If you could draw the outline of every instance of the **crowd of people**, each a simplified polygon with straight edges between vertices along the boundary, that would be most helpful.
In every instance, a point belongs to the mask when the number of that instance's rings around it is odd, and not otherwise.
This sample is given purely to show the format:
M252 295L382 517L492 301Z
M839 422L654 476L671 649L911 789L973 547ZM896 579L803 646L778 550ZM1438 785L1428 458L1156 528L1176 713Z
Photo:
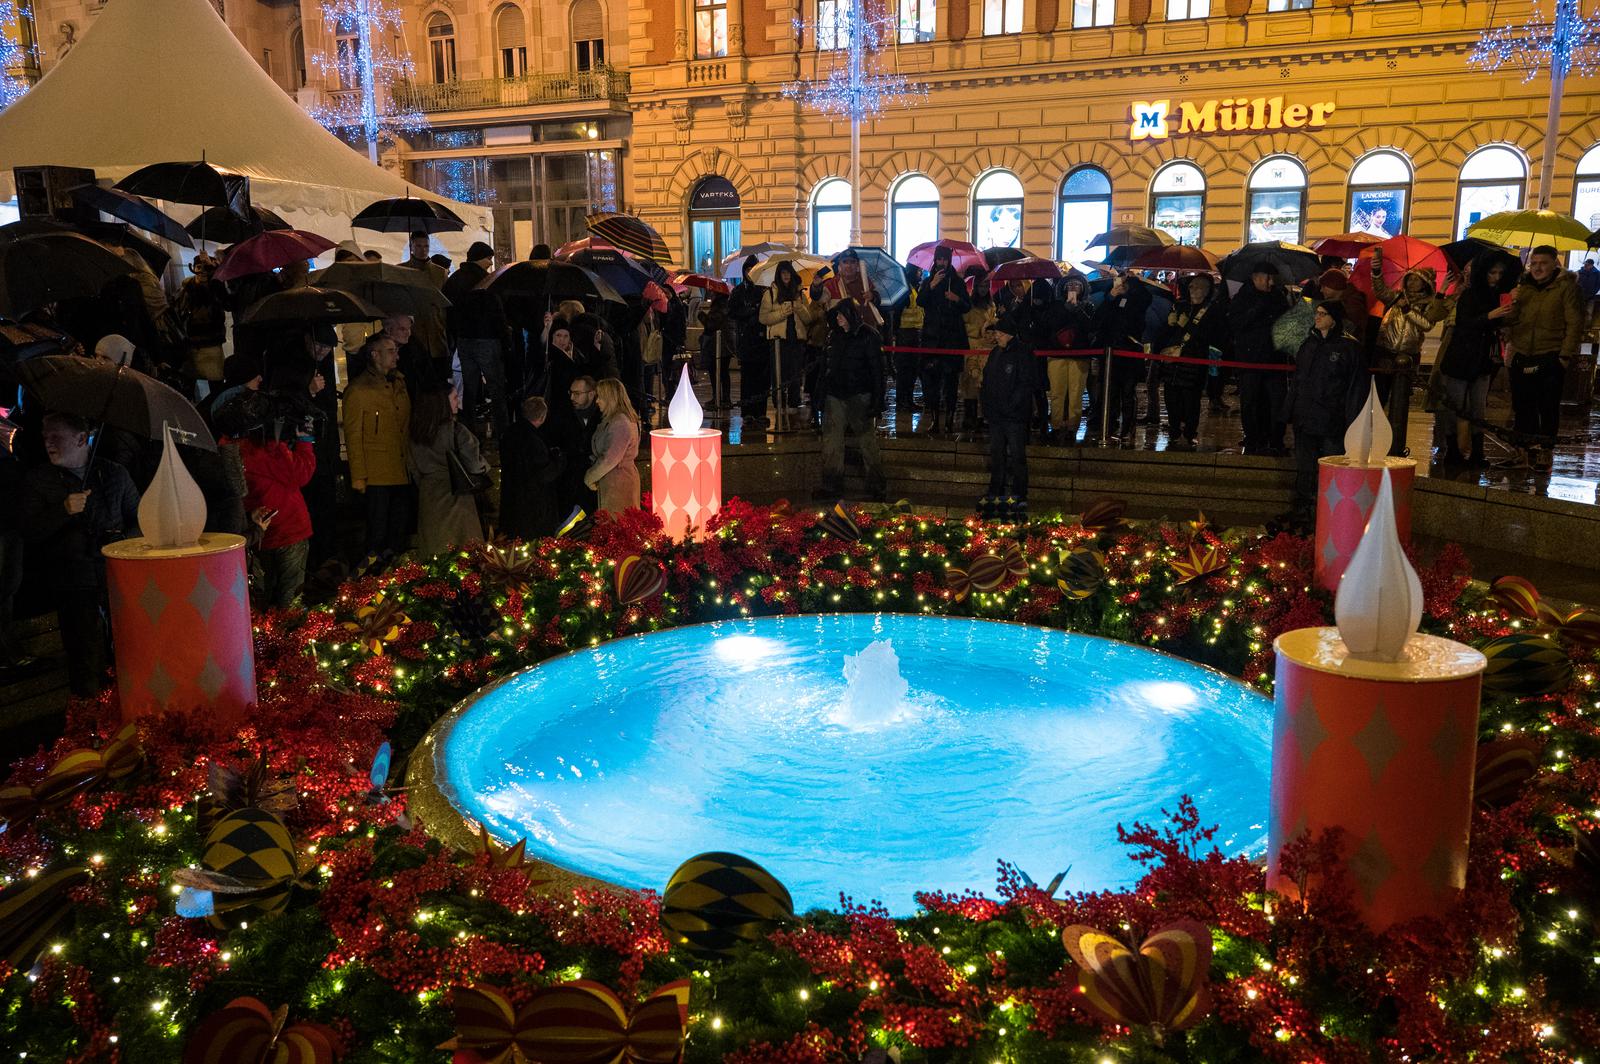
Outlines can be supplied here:
M658 288L618 309L565 300L537 309L508 305L487 283L496 265L491 247L475 242L455 270L416 232L402 266L446 299L374 322L251 328L243 312L267 296L307 284L307 263L220 284L206 255L169 301L152 274L85 305L44 307L34 321L86 352L161 376L191 395L219 441L219 451L182 450L208 502L207 530L245 534L251 545L253 591L261 605L292 606L310 586L330 586L352 568L368 572L410 548L436 554L495 533L526 539L555 533L572 515L640 506L639 449L667 386L685 365L721 410L738 409L746 434L792 413L821 436L820 498L843 495L848 454L857 453L870 497L885 496L879 419L918 416L920 432L988 439L991 477L978 509L988 516L1027 514L1029 443L1133 445L1142 425L1164 429L1169 450L1197 448L1202 408L1228 413L1225 385L1236 384L1242 453L1296 456L1293 522L1310 520L1319 457L1342 450L1343 432L1373 383L1402 426L1415 384L1436 412L1438 457L1445 463L1481 465L1488 382L1503 366L1510 377L1517 433L1533 466L1545 466L1557 426L1564 365L1576 355L1600 271L1574 277L1547 246L1526 257L1490 252L1443 280L1419 268L1388 284L1380 251L1360 285L1342 260L1294 285L1265 260L1236 283L1204 273L1161 279L1118 271L994 285L981 267L957 271L950 247L935 250L930 268L906 267L909 294L887 304L854 250L842 253L824 276L808 280L788 261L758 284L752 255L732 291ZM24 564L50 581L77 694L92 694L105 679L103 543L137 532L136 499L155 471L159 444L23 403L0 468L8 496L24 500L0 519L0 666L24 657L6 632ZM1424 339L1441 330L1432 376L1416 379ZM688 345L688 322L701 326L698 348Z

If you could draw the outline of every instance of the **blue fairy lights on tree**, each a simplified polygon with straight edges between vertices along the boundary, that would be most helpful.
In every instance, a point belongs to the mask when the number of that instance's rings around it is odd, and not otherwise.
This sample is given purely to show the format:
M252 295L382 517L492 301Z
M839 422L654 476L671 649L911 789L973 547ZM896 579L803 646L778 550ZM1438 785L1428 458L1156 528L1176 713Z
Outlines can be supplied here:
M0 0L0 111L6 109L28 91L31 85L26 73L36 60L31 44L32 34L23 21L23 14L12 0Z
M396 100L395 86L411 80L415 68L404 49L391 46L390 41L403 39L403 17L398 8L389 7L381 0L326 0L321 7L325 24L334 28L337 43L333 53L317 52L313 62L323 74L348 91L331 94L330 101L311 110L314 118L335 134L349 140L364 139L370 160L377 165L380 145L392 142L399 134L422 131L428 124L422 114Z

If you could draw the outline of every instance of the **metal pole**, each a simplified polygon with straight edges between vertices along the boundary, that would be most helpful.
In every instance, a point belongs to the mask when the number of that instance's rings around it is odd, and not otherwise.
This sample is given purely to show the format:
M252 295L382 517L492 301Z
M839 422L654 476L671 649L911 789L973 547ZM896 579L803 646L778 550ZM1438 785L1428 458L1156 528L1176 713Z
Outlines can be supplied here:
M1549 59L1550 65L1550 88L1539 183L1538 202L1539 209L1549 209L1552 196L1553 174L1560 128L1564 81L1569 68L1573 29L1577 14L1576 0L1557 0Z
M710 371L712 379L712 393L714 401L725 402L731 409L731 394L721 395L720 401L718 399L721 382L721 370L723 365L722 344L722 332L720 328L714 333L714 361ZM731 376L728 391L731 393Z
M860 129L862 114L861 87L864 81L864 35L867 31L863 0L851 0L848 47L849 83L852 87L850 114L851 131L850 164L851 213L850 244L855 247L861 245Z
M358 30L358 54L359 74L361 80L363 128L366 136L369 159L373 166L378 166L378 123L374 61L372 42L371 11L368 4L361 3Z
M1108 446L1109 406L1111 399L1112 346L1108 344L1105 350L1105 360L1102 378L1101 423L1100 444L1102 448Z
M774 413L774 427L780 431L787 428L784 404L782 373L781 340L772 339L772 379L769 393L773 399Z

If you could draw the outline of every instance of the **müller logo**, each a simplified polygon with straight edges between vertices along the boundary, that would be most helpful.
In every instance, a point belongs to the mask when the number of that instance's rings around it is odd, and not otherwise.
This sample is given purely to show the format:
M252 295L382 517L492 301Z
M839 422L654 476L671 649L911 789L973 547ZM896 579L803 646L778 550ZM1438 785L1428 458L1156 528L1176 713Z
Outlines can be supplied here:
M1283 96L1227 99L1198 102L1179 101L1174 112L1172 100L1136 101L1131 104L1129 140L1166 139L1172 135L1206 134L1218 132L1250 132L1291 128L1322 128L1337 107L1332 101L1312 103L1286 103Z

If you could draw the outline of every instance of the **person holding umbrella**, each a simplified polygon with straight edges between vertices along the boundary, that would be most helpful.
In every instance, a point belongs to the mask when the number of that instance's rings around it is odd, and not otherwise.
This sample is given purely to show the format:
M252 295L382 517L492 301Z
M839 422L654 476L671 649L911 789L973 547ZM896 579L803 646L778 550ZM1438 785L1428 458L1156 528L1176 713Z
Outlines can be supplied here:
M785 379L777 381L777 403L786 407L797 407L800 395L800 380L804 373L805 345L810 309L800 277L790 262L784 261L776 267L773 284L765 290L760 304L759 320L766 328L767 342L775 348Z
M404 551L409 538L412 515L412 492L407 464L411 400L404 377L397 369L399 357L394 340L382 332L370 337L362 351L365 370L345 391L343 421L352 489L365 498L367 555L370 559Z
M21 503L22 521L33 557L51 583L66 657L70 689L75 697L92 698L105 688L110 660L106 616L106 579L102 545L138 534L138 499L132 480L120 465L105 461L92 463L89 424L77 416L53 411L43 417L42 437L49 463L28 471Z
M1261 260L1252 267L1248 281L1228 306L1228 321L1233 339L1235 359L1242 362L1271 366L1282 365L1285 361L1276 349L1272 327L1291 305L1290 297L1281 285L1278 271L1269 261ZM1244 453L1256 455L1280 455L1284 453L1284 405L1287 388L1286 374L1278 370L1240 370L1239 387Z
M198 254L190 265L193 276L184 281L177 298L175 312L186 337L188 356L185 371L194 378L196 399L202 399L220 384L223 377L224 346L227 332L226 312L229 300L225 286L214 277L219 262L207 254Z
M1502 329L1511 311L1509 304L1502 305L1502 298L1514 285L1521 264L1508 254L1489 252L1471 261L1465 269L1465 286L1455 300L1452 319L1446 323L1437 364L1443 392L1436 415L1436 436L1443 450L1443 462L1448 465L1464 463L1479 467L1485 463L1482 430L1477 426L1484 418L1491 379L1503 362L1500 339Z
M881 341L874 326L863 321L857 303L843 298L826 311L831 333L820 387L824 396L823 437L821 446L822 466L819 494L826 498L842 494L846 440L857 446L863 462L868 495L878 500L886 497L886 486L880 458L876 422L885 400L885 371Z
M1118 271L1096 314L1095 322L1099 346L1143 352L1147 315L1152 299L1149 287L1142 283L1135 283L1125 271ZM1106 428L1107 442L1120 438L1125 447L1133 447L1137 432L1137 385L1143 374L1143 363L1134 359L1114 356L1101 412ZM986 411L992 426L993 417Z
M771 385L771 360L766 328L760 322L760 310L765 289L750 277L759 260L754 254L746 258L742 271L743 278L729 300L728 315L736 330L738 359L741 373L741 410L744 420L752 427L765 428L768 393Z
M1532 248L1523 278L1512 294L1511 312L1504 318L1508 325L1507 346L1512 353L1509 365L1515 429L1529 436L1544 437L1553 445L1558 429L1562 385L1566 366L1577 354L1582 336L1583 314L1579 290L1571 272L1561 269L1557 250L1549 244ZM1527 448L1530 464L1538 471L1548 471L1551 463L1548 444L1536 443Z
M1028 432L1038 383L1037 360L1026 337L1027 326L1010 313L1001 315L992 328L995 347L986 361L981 398L990 433L989 478L986 495L980 504L980 516L1005 519L1025 518L1029 485L1026 452Z
M416 341L432 362L431 370L441 377L449 375L450 357L443 311L436 307L427 307L416 318L415 325ZM433 287L442 291L447 278L447 272L430 258L431 239L427 231L418 230L410 233L409 244L410 257L402 262L400 266L422 272Z
M1193 274L1185 281L1185 297L1175 304L1168 317L1167 326L1160 343L1160 353L1198 361L1159 365L1170 425L1168 450L1191 451L1196 450L1202 393L1209 369L1203 363L1210 358L1211 348L1221 348L1226 342L1226 314L1214 297L1216 284L1208 274Z
M1296 473L1292 510L1284 517L1291 525L1308 526L1313 520L1317 500L1319 458L1343 452L1343 435L1359 408L1367 387L1358 345L1344 333L1342 301L1331 298L1316 305L1312 329L1295 356L1293 376L1286 389L1286 413L1294 429Z
M1383 247L1379 245L1373 247L1371 263L1372 290L1375 297L1384 307L1374 348L1372 364L1380 400L1385 403L1390 423L1397 427L1392 454L1405 455L1405 427L1409 419L1411 385L1426 333L1449 315L1449 301L1441 297L1435 289L1435 272L1432 267L1422 266L1406 270L1401 278L1399 288L1391 288L1383 278Z
M953 267L953 249L941 243L934 251L930 272L918 291L918 301L923 313L922 344L927 347L964 351L968 348L965 317L972 304L965 282ZM927 431L954 434L958 387L965 358L958 355L936 355L927 357L923 369L925 421Z
M486 415L497 439L504 437L508 424L505 359L509 336L509 326L503 306L495 293L483 287L494 264L493 248L480 240L469 247L466 260L445 283L443 293L450 302L447 320L461 366L463 402L470 423L482 437L481 418Z

